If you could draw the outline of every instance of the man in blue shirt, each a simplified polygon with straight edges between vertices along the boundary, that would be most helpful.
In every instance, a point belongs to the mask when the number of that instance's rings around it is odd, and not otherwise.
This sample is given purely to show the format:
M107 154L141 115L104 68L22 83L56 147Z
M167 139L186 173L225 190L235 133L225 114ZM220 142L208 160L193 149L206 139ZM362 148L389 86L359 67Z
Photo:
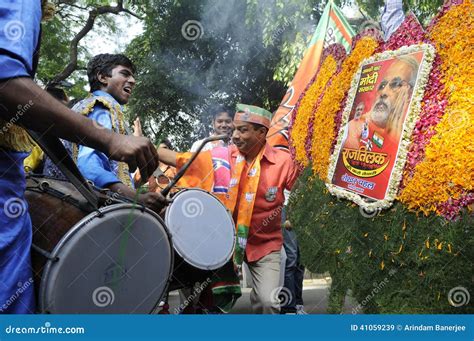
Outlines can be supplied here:
M91 94L72 108L75 112L88 117L96 122L97 126L105 130L111 130L117 133L125 135L129 134L123 115L122 106L128 102L135 84L135 68L132 62L125 56L121 54L99 54L90 60L87 70ZM84 177L92 181L96 187L107 188L129 198L133 198L137 195L134 189L134 183L126 164L112 160L105 154L99 150L81 145L72 145L65 142L66 146L77 160L78 166ZM138 201L152 209L159 212L162 207L162 197L159 193L147 192L137 196ZM59 170L48 159L45 166L45 174L63 177Z
M81 115L77 115L36 85L32 79L36 69L39 47L40 23L42 15L42 9L46 4L46 0L0 0L0 313L33 313L35 309L33 279L30 264L30 253L32 230L26 201L24 197L25 179L23 168L23 161L31 148L28 134L19 125L43 133L48 132L59 137L100 150L114 160L126 162L132 171L138 166L146 179L158 167L158 155L152 143L146 138L121 135L106 129L101 129L89 119Z

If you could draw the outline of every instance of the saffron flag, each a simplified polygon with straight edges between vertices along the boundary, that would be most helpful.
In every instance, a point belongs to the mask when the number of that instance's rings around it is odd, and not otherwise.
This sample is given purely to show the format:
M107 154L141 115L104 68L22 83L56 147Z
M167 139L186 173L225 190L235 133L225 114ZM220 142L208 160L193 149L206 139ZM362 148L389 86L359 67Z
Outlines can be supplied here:
M343 45L348 53L352 43L352 38L355 34L338 7L334 5L332 1L329 1L324 10L317 27L300 65L279 107L273 116L270 129L267 136L267 140L269 144L277 148L288 150L288 126L292 112L301 94L317 71L321 60L323 49L332 44L339 43Z

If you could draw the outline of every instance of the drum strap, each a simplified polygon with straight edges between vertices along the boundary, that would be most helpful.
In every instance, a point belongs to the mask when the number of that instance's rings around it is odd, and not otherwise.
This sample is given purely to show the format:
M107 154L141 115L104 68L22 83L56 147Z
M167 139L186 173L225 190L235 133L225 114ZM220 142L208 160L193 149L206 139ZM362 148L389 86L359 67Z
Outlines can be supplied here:
M92 190L87 182L82 175L77 166L71 158L63 145L57 137L47 134L43 134L41 135L33 131L29 131L29 133L38 144L71 182L84 197L88 203L94 210L98 210L98 198Z
M28 190L40 193L45 193L57 198L70 204L80 209L85 212L90 213L94 211L89 204L80 201L74 198L70 195L53 188L50 185L46 180L40 181L32 177L27 177L33 180L37 184L34 186L27 186L27 190Z
M52 257L50 252L44 250L38 246L36 244L32 243L31 248L42 256L54 262L57 262L59 259L59 257Z

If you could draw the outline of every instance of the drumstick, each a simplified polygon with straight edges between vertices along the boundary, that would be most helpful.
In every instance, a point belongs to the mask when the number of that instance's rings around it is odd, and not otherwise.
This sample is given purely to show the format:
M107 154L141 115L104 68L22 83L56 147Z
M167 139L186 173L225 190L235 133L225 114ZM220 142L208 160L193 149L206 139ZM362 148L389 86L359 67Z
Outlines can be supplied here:
M225 140L229 139L229 135L225 134L222 135L212 136L211 136L204 139L201 144L193 155L187 162L179 171L176 175L170 182L161 192L162 195L166 197L170 191L176 184L181 178L200 152L205 145L209 142L220 140Z

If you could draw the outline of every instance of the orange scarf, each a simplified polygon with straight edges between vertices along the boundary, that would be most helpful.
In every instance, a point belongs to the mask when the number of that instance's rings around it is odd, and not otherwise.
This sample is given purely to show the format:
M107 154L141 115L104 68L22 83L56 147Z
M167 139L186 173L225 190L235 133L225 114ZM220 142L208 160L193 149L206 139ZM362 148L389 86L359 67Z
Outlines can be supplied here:
M248 168L247 174L242 178L242 174L246 164L244 156L239 153L232 171L229 187L228 197L226 206L230 208L233 213L237 207L236 227L237 241L234 256L234 263L241 265L244 259L247 240L259 181L261 168L260 162L263 156L265 148L263 148ZM243 190L239 193L240 188Z
M219 198L234 216L237 239L234 257L234 262L240 265L243 261L245 253L245 249L251 221L260 175L261 168L260 163L266 148L264 146L257 156L247 169L247 173L243 177L243 173L246 164L245 157L239 153L234 166L233 164L230 171L230 179L227 193L217 193L212 190L216 181L211 152L204 152L199 155L187 171L185 176L180 180L179 185L183 187L198 187L210 191ZM177 168L180 169L191 156L191 153L179 153L177 157ZM231 149L226 148L226 154L229 164L231 160ZM219 177L225 177L221 172ZM224 158L221 152L220 158Z

